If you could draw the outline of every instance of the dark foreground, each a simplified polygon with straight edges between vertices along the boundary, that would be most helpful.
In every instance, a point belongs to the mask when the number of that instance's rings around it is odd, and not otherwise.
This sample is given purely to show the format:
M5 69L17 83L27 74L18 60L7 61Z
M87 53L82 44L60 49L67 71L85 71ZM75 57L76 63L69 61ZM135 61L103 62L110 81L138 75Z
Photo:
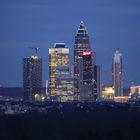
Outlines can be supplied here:
M96 140L94 139L101 140L140 140L140 113L135 111L123 110L118 109L102 108L98 108L89 112L87 111L76 110L75 112L61 112L41 113L35 113L24 114L6 115L0 116L0 140L29 140L27 139L34 140Z

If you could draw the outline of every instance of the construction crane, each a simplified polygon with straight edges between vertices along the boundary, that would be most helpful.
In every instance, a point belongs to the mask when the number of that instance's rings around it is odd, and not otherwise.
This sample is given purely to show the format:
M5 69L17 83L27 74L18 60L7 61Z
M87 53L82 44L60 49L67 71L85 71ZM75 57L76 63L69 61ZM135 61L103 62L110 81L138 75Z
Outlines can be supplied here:
M39 47L30 47L28 48L34 49L36 54L37 54L40 49Z

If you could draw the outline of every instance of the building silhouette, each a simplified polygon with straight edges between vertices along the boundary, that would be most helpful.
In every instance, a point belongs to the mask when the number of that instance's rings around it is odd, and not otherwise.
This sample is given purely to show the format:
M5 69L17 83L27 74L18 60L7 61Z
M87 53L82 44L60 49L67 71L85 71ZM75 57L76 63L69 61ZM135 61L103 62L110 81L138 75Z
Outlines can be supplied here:
M115 94L115 96L123 96L123 79L122 64L122 55L118 49L117 49L114 54L113 58L112 71L112 83L114 88Z
M26 101L30 101L41 100L42 92L42 59L36 55L32 55L32 56L27 57L23 59L23 83L24 99Z
M53 48L50 48L49 51L49 95L52 99L53 97L55 101L56 98L56 70L57 66L68 66L69 64L69 48L66 47L64 43L55 43Z

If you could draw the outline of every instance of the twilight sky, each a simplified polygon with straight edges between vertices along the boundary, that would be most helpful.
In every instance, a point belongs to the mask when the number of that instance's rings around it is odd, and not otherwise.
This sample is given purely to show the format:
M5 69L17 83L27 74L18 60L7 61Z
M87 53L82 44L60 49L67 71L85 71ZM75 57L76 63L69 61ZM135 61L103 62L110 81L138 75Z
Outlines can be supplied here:
M70 48L70 53L71 65L73 62L73 57L74 37L80 22L82 19L84 21L90 37L90 43L92 48L96 53L96 60L97 64L101 65L102 70L101 74L103 79L102 82L107 84L111 82L111 66L113 54L115 52L116 48L120 48L123 55L123 60L124 82L127 87L130 85L130 81L134 80L136 84L140 84L139 74L140 72L140 6L140 0L0 0L0 85L5 86L22 86L22 58L34 54L33 50L28 48L29 46L42 48L39 54L43 59L43 80L45 84L45 79L48 79L48 48L52 47L55 42L62 42L66 43L66 46Z

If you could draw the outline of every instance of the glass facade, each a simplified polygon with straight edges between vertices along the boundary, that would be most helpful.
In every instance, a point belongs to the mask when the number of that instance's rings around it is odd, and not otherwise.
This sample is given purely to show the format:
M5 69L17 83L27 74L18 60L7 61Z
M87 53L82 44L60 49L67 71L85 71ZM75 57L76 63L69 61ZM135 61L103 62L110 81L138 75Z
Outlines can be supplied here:
M55 43L54 47L49 49L49 95L52 96L56 96L55 88L56 80L55 74L56 70L56 67L59 66L65 66L69 64L69 48L66 48L64 43Z
M69 66L60 66L56 67L56 74L55 72L56 80L56 96L58 97L59 101L72 101L73 99L74 92L73 77L73 68Z

